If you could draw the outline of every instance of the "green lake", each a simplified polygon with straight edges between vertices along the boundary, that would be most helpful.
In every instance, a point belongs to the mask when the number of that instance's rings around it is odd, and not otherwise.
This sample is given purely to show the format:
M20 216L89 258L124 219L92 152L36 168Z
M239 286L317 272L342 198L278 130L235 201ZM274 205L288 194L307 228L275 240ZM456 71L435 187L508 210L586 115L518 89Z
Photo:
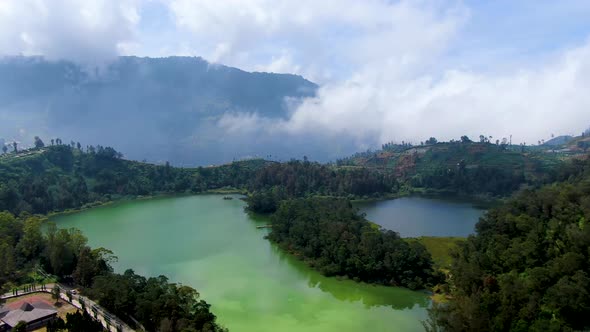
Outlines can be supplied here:
M292 331L326 332L337 331L423 331L421 321L426 319L429 299L425 294L400 288L375 286L323 277L292 257L281 252L264 238L267 231L255 227L269 222L244 213L244 202L238 199L224 200L218 194L127 202L98 208L75 214L58 216L51 219L61 228L75 227L81 229L89 239L91 247L104 247L113 250L120 259L114 266L118 273L129 267L146 276L166 275L174 282L179 282L196 288L204 299L210 303L221 324L233 331L257 332ZM431 216L437 219L436 208Z

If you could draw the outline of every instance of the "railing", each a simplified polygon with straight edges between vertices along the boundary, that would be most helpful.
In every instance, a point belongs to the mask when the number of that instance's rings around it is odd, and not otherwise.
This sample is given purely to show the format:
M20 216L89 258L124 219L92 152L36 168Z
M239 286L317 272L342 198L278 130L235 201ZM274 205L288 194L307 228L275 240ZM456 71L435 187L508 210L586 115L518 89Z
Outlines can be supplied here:
M57 285L59 292L59 297L73 306L88 313L103 325L104 328L112 332L130 332L135 331L120 319L107 311L95 302L84 296L72 294L67 288L58 284L38 285L33 284L26 287L21 291L17 290L0 296L0 299L4 300L34 293L49 293L53 294L53 288Z

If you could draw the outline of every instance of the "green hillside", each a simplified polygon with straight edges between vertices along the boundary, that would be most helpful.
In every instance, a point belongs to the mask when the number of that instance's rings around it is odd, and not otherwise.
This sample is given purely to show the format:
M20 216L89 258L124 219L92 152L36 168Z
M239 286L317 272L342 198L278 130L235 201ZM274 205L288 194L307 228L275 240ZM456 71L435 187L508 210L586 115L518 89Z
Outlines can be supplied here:
M175 168L169 165L155 165L122 159L122 154L109 147L89 147L86 151L67 145L56 145L44 148L22 151L17 154L5 154L0 157L0 211L6 210L16 214L24 212L44 214L48 212L79 208L127 196L146 196L160 194L195 193L227 187L241 187L254 173L269 162L261 160L247 160L215 167L197 168Z
M563 147L532 146L500 144L493 144L488 142L456 141L414 146L407 144L385 144L381 150L359 153L351 157L337 161L337 165L343 167L365 167L390 170L410 187L428 190L442 190L468 194L490 194L494 196L501 196L509 194L525 184L534 185L550 182L555 177L555 170L566 161L584 154L584 150L577 145L580 142L587 142L583 140L575 139L568 144L575 144L569 148Z
M588 222L590 215L590 161L586 159L569 163L561 172L562 180L535 190L522 191L503 204L489 211L476 226L476 234L459 244L457 250L453 251L447 287L450 291L449 302L434 306L430 316L429 331L577 331L588 330L589 326L587 318L590 306L589 250L590 240L590 228Z

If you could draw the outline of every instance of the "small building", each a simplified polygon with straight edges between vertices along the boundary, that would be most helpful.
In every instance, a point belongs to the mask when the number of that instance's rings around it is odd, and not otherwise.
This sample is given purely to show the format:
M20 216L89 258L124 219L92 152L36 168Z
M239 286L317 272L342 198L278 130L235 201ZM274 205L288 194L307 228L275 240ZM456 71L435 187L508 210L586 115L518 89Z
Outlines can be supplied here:
M0 308L0 332L9 331L21 321L27 322L27 330L32 330L37 329L46 325L57 317L57 310L51 305L43 301L29 302L23 301L18 303L16 307L13 305Z

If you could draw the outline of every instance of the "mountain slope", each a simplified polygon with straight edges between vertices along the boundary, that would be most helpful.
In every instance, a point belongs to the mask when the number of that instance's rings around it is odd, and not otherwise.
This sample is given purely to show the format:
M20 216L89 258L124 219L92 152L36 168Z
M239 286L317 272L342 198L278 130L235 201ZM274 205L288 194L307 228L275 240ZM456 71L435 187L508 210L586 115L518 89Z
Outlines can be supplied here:
M558 146L566 144L573 139L573 136L567 135L562 135L553 138L543 143L543 145L548 146Z
M369 167L393 170L397 177L405 181L413 187L457 192L465 194L482 194L486 193L496 196L508 195L519 188L523 184L541 184L552 180L558 167L567 160L583 154L583 149L577 148L557 151L547 147L510 146L506 144L498 144L454 141L418 146L387 144L380 151L359 153L347 158L338 160L337 165L352 167Z
M587 318L590 313L590 251L590 228L587 223L590 218L590 164L588 159L575 160L562 170L561 182L552 183L537 190L525 190L501 205L489 211L476 226L476 234L467 238L454 253L448 279L450 294L448 303L434 306L428 331L569 331L588 330L590 326Z
M270 149L244 146L245 137L231 137L231 133L223 132L218 123L222 116L229 114L255 114L272 119L285 118L288 113L288 103L295 103L302 98L314 96L317 86L299 76L282 74L252 73L220 65L213 65L200 58L185 57L153 58L122 57L100 68L89 69L70 62L49 62L40 58L17 57L0 60L0 120L0 131L6 140L31 141L32 136L56 137L58 132L63 140L73 136L85 144L106 144L131 153L128 157L156 161L168 160L176 164L210 164L230 161L234 158L254 154L266 155Z

